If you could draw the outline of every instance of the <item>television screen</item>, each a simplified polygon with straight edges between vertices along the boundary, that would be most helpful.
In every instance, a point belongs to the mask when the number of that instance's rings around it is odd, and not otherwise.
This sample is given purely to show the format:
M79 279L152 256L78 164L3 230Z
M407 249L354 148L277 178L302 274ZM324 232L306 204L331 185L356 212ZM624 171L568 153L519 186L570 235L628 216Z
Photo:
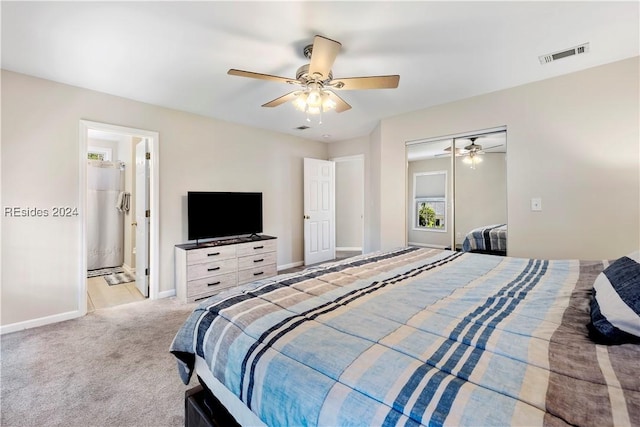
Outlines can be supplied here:
M250 192L188 192L187 198L188 218L188 239L192 240L262 233L263 229L262 214L262 193Z

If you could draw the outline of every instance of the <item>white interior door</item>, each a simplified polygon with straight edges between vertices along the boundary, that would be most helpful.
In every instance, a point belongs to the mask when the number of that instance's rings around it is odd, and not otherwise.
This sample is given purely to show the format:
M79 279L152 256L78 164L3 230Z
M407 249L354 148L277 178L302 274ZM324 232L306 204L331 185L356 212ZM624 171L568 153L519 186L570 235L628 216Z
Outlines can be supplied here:
M147 141L144 139L136 145L135 194L136 247L135 249L136 255L136 287L145 297L149 297L149 217L147 213L149 209L149 161L147 158Z
M315 264L321 262L335 259L335 163L331 161L304 158L304 258L305 265Z

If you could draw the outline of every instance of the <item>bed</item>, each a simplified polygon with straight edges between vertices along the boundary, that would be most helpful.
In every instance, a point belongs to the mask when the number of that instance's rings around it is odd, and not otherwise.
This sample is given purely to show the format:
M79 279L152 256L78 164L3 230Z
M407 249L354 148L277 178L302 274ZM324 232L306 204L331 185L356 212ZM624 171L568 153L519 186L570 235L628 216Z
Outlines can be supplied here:
M462 245L462 251L505 256L507 249L507 224L495 224L480 227L473 229L466 235Z
M169 350L177 357L179 376L187 384L193 373L215 394L241 425L298 426L487 425L594 425L640 425L640 344L632 340L611 345L597 344L587 327L593 308L592 291L608 262L534 260L423 248L408 247L361 256L245 285L201 302L178 332Z

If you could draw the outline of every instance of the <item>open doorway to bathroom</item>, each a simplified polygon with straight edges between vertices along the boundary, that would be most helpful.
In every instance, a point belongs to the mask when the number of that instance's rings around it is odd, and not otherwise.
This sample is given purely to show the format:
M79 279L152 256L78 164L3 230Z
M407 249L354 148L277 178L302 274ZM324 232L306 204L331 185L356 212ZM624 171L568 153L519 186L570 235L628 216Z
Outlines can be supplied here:
M157 280L153 280L151 265L154 257L151 250L151 241L154 234L150 222L152 199L157 201L152 184L151 151L157 142L157 133L98 123L81 121L81 160L86 177L84 221L84 287L81 291L80 304L89 312L99 309L157 297Z

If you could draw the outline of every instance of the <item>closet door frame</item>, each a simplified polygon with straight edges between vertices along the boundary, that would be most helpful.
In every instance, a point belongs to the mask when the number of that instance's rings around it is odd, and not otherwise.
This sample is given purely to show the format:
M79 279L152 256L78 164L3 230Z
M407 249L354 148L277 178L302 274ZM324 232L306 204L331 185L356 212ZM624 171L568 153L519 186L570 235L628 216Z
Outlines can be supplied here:
M446 135L421 139L406 141L405 146L405 152L412 145L421 144L446 140L451 140L451 153L455 153L455 147L456 139L465 139L473 137L503 132L507 132L507 125L497 127ZM451 155L451 176L448 180L448 194L451 198L450 208L451 214L451 223L450 246L452 250L455 250L456 244L456 194L455 190L456 184L456 155ZM405 245L408 245L409 239L408 235L410 224L405 225ZM405 169L405 174L408 174L409 166L408 156L405 155L406 168ZM409 177L405 175L405 181L406 185L405 192L406 196L408 192L408 185ZM408 198L405 202L405 209L409 209L409 202ZM407 217L406 211L404 216Z

